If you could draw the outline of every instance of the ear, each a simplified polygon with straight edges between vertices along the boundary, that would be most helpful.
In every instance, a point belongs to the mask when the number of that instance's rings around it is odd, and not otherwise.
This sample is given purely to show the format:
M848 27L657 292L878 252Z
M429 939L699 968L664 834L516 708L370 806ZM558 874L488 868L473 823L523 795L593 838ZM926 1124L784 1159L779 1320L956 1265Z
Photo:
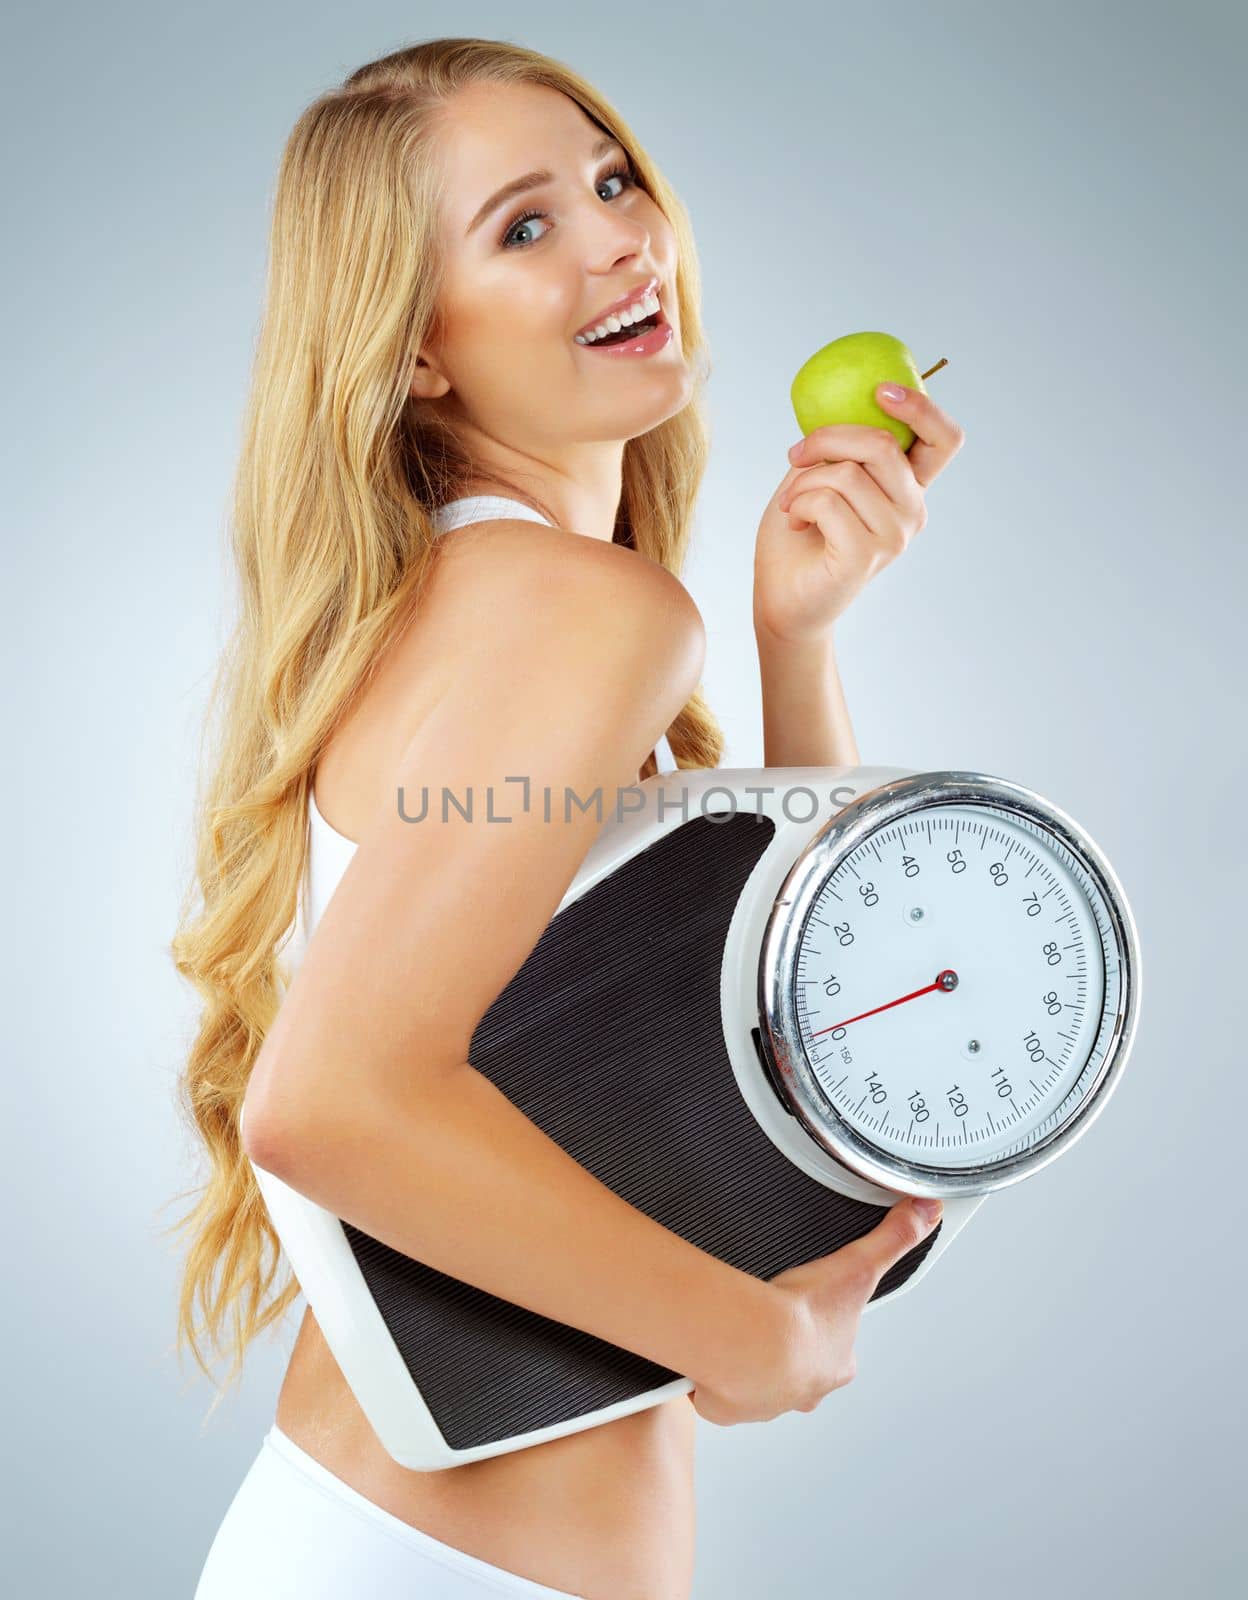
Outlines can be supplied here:
M412 367L409 389L412 398L430 400L439 398L450 390L450 381L433 365L422 355L418 355Z

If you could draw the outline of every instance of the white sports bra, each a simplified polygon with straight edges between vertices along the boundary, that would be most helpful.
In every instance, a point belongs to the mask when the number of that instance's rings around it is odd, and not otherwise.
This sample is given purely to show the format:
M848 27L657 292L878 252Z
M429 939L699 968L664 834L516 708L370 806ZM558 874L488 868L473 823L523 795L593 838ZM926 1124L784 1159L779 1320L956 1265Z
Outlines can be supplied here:
M295 921L278 952L288 963L298 960L355 851L356 843L334 829L323 817L316 804L313 788L308 795L309 831L308 858ZM508 517L550 525L544 517L520 502L502 496L478 495L457 499L438 507L433 520L438 533L494 517ZM659 773L675 772L678 767L665 736L661 736L655 750Z

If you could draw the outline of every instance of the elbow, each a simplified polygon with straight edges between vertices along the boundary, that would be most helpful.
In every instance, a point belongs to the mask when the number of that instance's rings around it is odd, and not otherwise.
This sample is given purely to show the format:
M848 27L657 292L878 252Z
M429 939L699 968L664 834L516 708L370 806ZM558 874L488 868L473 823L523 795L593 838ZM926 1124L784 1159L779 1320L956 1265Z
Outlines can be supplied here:
M350 1151L368 1149L375 1141L379 1130L389 1127L411 1107L414 1096L422 1096L458 1076L469 1064L459 1056L443 1065L423 1067L406 1075L402 1088L383 1088L357 1071L353 1077L340 1067L332 1076L335 1092L323 1096L305 1074L293 1091L286 1080L285 1096L253 1071L240 1114L240 1144L252 1164L297 1188L327 1151L337 1163ZM349 1084L349 1094L339 1092Z
M274 1033L269 1035L254 1063L239 1113L239 1137L242 1152L255 1166L281 1177L288 1174L292 1152L299 1142L291 1106L307 1108L309 1097L306 1085L300 1085L298 1091L292 1091L288 1075L275 1071L272 1057Z
M283 1178L289 1170L288 1152L290 1143L289 1136L277 1128L272 1121L261 1113L249 1090L240 1109L240 1143L243 1153L254 1166Z
M317 1177L320 1157L329 1152L335 1164L341 1164L343 1152L354 1147L345 1125L340 1125L330 1137L322 1130L304 1125L295 1128L290 1122L257 1117L253 1123L245 1107L241 1130L241 1143L244 1154L254 1167L305 1193Z

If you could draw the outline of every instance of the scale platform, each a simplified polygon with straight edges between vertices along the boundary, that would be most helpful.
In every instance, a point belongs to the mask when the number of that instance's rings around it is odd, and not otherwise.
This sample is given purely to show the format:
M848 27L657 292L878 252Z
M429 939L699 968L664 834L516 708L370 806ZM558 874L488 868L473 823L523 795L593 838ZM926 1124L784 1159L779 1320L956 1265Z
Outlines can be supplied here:
M923 779L967 776L914 774L906 768L711 769L651 777L629 794L642 797L637 810L607 820L569 891L520 970L483 1016L470 1044L469 1061L578 1162L631 1204L703 1250L762 1279L836 1250L874 1228L904 1192L940 1192L946 1206L939 1226L883 1276L868 1305L894 1299L920 1282L986 1196L971 1183L879 1182L883 1173L828 1145L805 1112L759 969L799 863L835 819ZM252 1163L274 1227L332 1353L387 1452L409 1469L434 1470L545 1442L691 1391L690 1379L603 1339L523 1308L406 1256L359 1230Z

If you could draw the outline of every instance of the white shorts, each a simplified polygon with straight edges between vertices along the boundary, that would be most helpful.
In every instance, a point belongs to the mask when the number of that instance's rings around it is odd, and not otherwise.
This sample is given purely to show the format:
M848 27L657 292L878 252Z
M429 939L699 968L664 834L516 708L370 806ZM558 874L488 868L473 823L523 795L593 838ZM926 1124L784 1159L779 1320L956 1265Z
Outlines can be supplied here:
M337 1477L273 1424L220 1524L195 1590L194 1600L398 1600L476 1600L495 1594L577 1600L576 1596L513 1573L438 1540L378 1506Z

